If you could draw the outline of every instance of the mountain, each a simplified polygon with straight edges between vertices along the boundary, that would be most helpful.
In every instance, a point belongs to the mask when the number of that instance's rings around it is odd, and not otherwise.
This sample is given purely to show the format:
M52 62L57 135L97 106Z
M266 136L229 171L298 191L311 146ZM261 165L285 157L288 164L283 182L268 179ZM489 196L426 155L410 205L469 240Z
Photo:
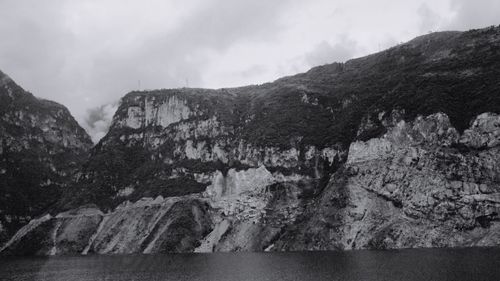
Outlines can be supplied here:
M15 235L1 250L4 254L137 253L207 251L320 250L491 245L500 244L499 222L500 194L498 156L500 135L500 26L464 32L442 32L429 34L378 53L346 62L316 67L307 72L262 85L225 89L178 89L132 92L123 97L108 133L91 151L73 183L49 214L34 220Z
M40 99L25 91L4 73L0 72L0 233L3 229L4 240L0 238L0 245L10 235L33 218L45 212L59 200L63 190L67 187L76 168L86 156L92 144L87 134L77 123L65 107L52 101Z

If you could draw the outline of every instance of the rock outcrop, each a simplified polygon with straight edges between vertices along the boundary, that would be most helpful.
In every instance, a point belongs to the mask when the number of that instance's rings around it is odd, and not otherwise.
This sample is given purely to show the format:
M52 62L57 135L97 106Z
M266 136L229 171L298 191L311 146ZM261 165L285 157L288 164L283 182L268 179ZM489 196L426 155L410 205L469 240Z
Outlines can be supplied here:
M395 111L390 114L381 114L381 122L387 126L383 136L365 141L355 141L350 146L347 161L335 172L323 190L317 190L318 179L295 175L273 174L263 166L239 171L231 169L225 175L215 171L208 180L210 184L203 193L178 197L143 198L134 203L126 201L106 215L96 208L81 208L52 217L48 215L33 221L18 232L1 252L19 254L140 253L174 252L332 250L434 247L497 246L500 242L500 145L495 145L498 139L500 128L493 125L500 122L500 115L489 113L480 114L461 135L453 126L445 114L437 113L408 122L397 117L405 115Z
M8 236L14 234L17 229L28 222L33 218L47 211L49 207L55 204L61 196L62 190L66 188L78 166L85 158L92 145L90 138L74 119L65 107L54 102L37 98L25 91L6 75L0 72L0 246L6 237L1 234L3 229Z
M345 160L346 152L338 142L324 143L317 141L305 140L306 134L301 132L295 137L280 136L276 140L265 145L248 136L252 132L253 110L243 103L252 93L235 95L229 92L209 90L181 89L142 93L131 93L124 97L115 115L109 132L94 149L88 162L84 165L77 181L66 201L61 202L61 209L73 208L83 204L94 203L107 210L115 207L125 200L136 201L143 197L169 196L180 196L203 192L214 181L225 181L229 189L251 189L259 185L263 188L271 183L285 181L327 177L338 163ZM304 115L314 108L321 111L321 107L302 103L299 99L300 104L298 108L309 110L300 114ZM252 183L248 181L260 181Z
M164 199L159 197L153 200L145 198L135 203L125 203L112 212L104 214L94 206L81 208L69 212L61 213L54 217L49 215L33 220L16 234L4 247L1 251L8 254L23 255L49 255L98 253L99 254L177 252L193 251L199 242L211 229L211 219L207 212L208 208L207 204L194 197L184 198L170 198Z
M334 175L324 192L304 215L308 219L288 231L279 242L279 250L319 249L323 250L340 249L438 247L492 246L500 245L500 225L499 221L500 201L500 156L497 141L500 128L495 126L500 120L500 115L489 113L481 114L472 122L472 126L462 134L452 127L447 116L441 112L425 117L418 117L412 122L390 118L386 134L379 138L354 142L350 146L348 159L343 168Z
M500 242L498 216L500 200L498 155L500 102L498 76L500 65L500 27L464 32L433 33L376 54L346 62L316 67L305 73L283 78L263 85L218 90L182 89L131 92L122 99L108 133L93 149L66 194L47 215L34 220L18 232L3 248L2 253L21 254L111 253L308 250L496 245Z
M442 112L449 117L451 125L461 132L467 128L471 119L485 112L500 112L500 96L493 94L500 90L497 82L500 57L500 28L491 28L461 32L446 32L429 34L379 53L345 62L316 67L305 73L283 78L263 85L214 90L204 89L178 89L132 92L124 97L115 115L109 132L93 150L71 191L59 204L59 210L66 210L93 202L107 211L127 200L136 201L142 197L177 196L203 192L210 183L208 179L216 172L225 173L232 169L236 171L264 166L272 173L293 174L325 180L344 162L351 142L358 140L364 141L382 135L386 127L376 115L396 109L404 109L402 119L409 121L419 116Z

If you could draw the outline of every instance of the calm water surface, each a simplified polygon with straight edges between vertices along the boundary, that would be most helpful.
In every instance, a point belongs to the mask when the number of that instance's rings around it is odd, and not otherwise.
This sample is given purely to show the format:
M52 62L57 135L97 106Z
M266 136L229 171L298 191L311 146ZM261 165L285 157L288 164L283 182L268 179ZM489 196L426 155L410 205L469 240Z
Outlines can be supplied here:
M104 280L240 280L373 280L381 281L386 280L500 280L500 248L472 248L470 249L425 249L386 251L314 252L274 253L225 253L201 254L145 255L99 256L36 258L0 258L0 280L59 280L63 281Z

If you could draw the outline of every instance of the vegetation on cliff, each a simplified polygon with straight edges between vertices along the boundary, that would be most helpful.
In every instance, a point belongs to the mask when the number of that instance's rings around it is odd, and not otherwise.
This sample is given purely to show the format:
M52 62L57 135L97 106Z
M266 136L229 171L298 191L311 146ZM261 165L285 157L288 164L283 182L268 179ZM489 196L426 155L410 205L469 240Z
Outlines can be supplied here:
M46 211L58 201L64 189L72 179L72 175L78 166L86 157L92 143L85 131L80 127L67 109L63 106L54 102L40 99L25 91L6 75L0 71L0 222L11 236L20 227L34 217Z
M468 127L471 119L482 112L500 112L500 26L464 32L439 32L422 36L379 53L341 63L318 66L305 73L283 78L263 85L214 90L185 88L181 89L132 92L123 98L109 133L94 149L89 160L84 166L81 177L61 206L67 208L90 202L109 208L125 199L115 197L117 192L134 182L135 193L132 197L163 195L163 196L180 195L203 190L204 185L196 182L192 175L201 170L207 172L242 165L231 152L241 142L257 147L275 147L283 151L296 148L299 152L299 162L303 162L307 148L312 145L320 149L330 147L345 151L354 139L364 140L381 135L386 130L377 117L389 113L394 109L400 109L405 120L413 120L416 116L442 112L448 115L452 125L461 131ZM172 95L183 101L193 114L178 122L182 124L199 124L212 118L217 119L219 134L207 137L196 133L196 129L186 129L193 143L204 142L210 154L217 144L222 144L221 149L227 151L229 160L221 164L220 159L190 159L174 156L176 148L184 148L185 144L172 139L180 130L175 122L164 127L148 123L135 128L120 125L130 117L132 107L146 115L146 102L154 100L153 105L159 106ZM182 169L183 175L174 181L171 177L174 169ZM310 168L292 170L306 175L311 172ZM158 149L153 143L159 139L165 140ZM333 172L335 167L323 168L326 174ZM79 199L75 201L73 195L76 190ZM173 161L165 161L166 156ZM268 167L275 170L281 167Z

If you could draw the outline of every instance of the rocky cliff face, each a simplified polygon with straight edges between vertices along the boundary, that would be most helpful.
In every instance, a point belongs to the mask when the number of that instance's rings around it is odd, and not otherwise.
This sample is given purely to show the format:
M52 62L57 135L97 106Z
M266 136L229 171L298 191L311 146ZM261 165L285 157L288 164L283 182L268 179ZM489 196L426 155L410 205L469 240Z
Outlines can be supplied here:
M409 121L419 116L441 112L449 116L450 122L458 131L466 130L471 119L484 112L500 112L500 96L493 94L500 90L497 82L500 63L500 27L466 32L448 32L426 35L380 53L338 64L327 65L315 68L306 73L280 79L274 82L256 86L216 90L196 89L179 89L129 93L122 100L109 132L92 152L69 196L58 206L63 210L92 202L105 209L111 209L126 200L136 201L142 197L177 196L202 192L210 184L212 175L218 171L225 175L230 169L241 170L263 166L273 174L296 175L325 180L345 160L350 143L356 140L366 140L384 133L385 127L376 116L381 112L390 112L395 109L404 109L402 119Z
M303 211L309 198L300 198L314 187L312 180L291 180L279 181L262 165L260 168L241 172L229 172L225 178L232 183L228 185L216 180L207 189L205 193L164 198L160 196L154 198L143 198L134 203L126 201L105 214L94 205L88 205L53 216L49 215L33 220L24 227L0 250L2 254L32 255L86 254L90 253L107 254L131 253L191 252L234 251L264 251L277 239L285 228L293 224L299 214ZM257 178L256 182L248 181Z
M132 204L124 204L111 213L104 214L94 206L83 207L69 212L61 213L54 217L47 215L32 221L15 235L4 247L3 252L9 254L34 255L86 254L90 253L109 254L127 253L180 252L193 251L197 242L208 233L211 223L211 219L208 215L208 205L194 197L178 198L174 197L165 199L159 197L154 200L150 199L144 199Z
M438 113L425 117L419 117L410 123L399 119L393 114L386 123L388 132L381 137L352 143L349 150L349 156L345 166L334 175L324 192L303 216L308 218L285 234L278 249L342 249L430 247L496 246L500 244L500 227L498 214L500 210L499 168L499 149L498 144L500 115L489 113L480 114L473 122L470 128L462 134L452 127L446 114Z
M164 197L177 196L203 192L210 185L216 182L225 185L230 192L237 192L255 187L255 180L264 186L277 182L306 179L320 179L328 174L340 162L345 158L345 151L338 142L328 144L317 141L307 140L305 134L299 131L297 136L291 138L281 135L279 131L271 131L270 136L280 136L266 145L248 135L255 133L252 128L257 110L248 100L252 94L239 95L224 91L181 89L128 94L124 97L112 123L110 131L95 148L89 162L84 166L75 188L70 192L78 191L80 196L71 196L70 201L63 202L62 209L88 203L95 203L105 209L112 209L122 202L128 200L134 201L144 197L155 197L160 195ZM300 96L291 95L286 99L298 99L297 114L305 116L315 109L321 111L321 107L300 101ZM254 97L252 102L257 102L260 98ZM213 190L209 192L222 192Z
M219 90L183 89L128 93L122 100L109 132L93 150L67 193L50 215L34 220L14 236L2 249L2 253L51 254L78 253L149 253L171 251L240 251L387 248L445 246L497 245L499 241L498 210L498 147L500 102L498 77L500 64L500 27L459 33L453 32L430 34L380 53L347 62L314 68L308 72L263 85ZM39 241L34 247L29 241Z
M3 238L10 235L21 226L27 223L31 219L45 211L59 199L62 191L67 185L76 168L92 145L89 137L73 118L66 108L54 102L40 99L25 91L14 82L6 75L0 72L0 232L5 231ZM0 245L5 240L0 236Z
M137 253L175 252L323 250L374 249L421 247L496 246L500 244L500 230L499 215L500 208L499 167L500 116L492 113L481 114L472 122L471 127L461 134L453 127L445 114L438 113L407 122L400 118L401 112L379 115L387 131L383 136L365 141L357 141L350 144L348 160L333 175L323 191L318 191L315 179L295 176L288 177L276 177L263 166L240 171L230 170L225 176L215 172L206 191L200 194L165 198L144 198L134 203L127 201L108 213L103 213L94 206L62 213L54 217L49 215L33 221L16 234L1 252L16 254Z

